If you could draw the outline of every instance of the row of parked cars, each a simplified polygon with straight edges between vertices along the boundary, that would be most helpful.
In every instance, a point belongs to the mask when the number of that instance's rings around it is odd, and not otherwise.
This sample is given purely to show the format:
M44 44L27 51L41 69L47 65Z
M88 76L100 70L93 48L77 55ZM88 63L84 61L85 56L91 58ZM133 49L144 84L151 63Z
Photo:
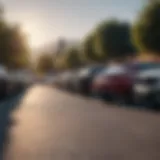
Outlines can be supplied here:
M14 95L17 94L22 91L27 87L30 85L33 80L32 76L28 76L30 75L28 74L27 73L23 71L24 72L16 71L11 71L9 72L4 66L0 66L0 101L4 100L4 99Z
M148 108L156 109L156 110L160 109L160 62L134 62L127 64L115 64L101 65L97 65L81 68L76 70L68 71L61 73L56 76L55 81L56 85L64 89L72 91L90 95L95 97L99 97L107 100L112 101L117 104L135 104L140 106L144 106Z

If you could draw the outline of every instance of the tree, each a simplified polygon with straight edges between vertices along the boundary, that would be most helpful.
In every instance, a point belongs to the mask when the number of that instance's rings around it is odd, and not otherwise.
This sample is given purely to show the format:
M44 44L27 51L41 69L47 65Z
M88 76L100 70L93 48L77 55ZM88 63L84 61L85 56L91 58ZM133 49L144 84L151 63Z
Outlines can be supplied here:
M134 41L136 46L142 51L146 52L153 52L159 55L160 55L160 16L159 18L160 12L160 2L156 1L153 1L148 4L141 13L133 28L133 33L132 31Z
M36 70L41 73L46 73L52 71L53 71L54 67L53 60L52 56L46 53L44 53L42 54L38 57Z
M110 58L114 59L115 58L124 58L124 57L132 54L133 52L134 54L134 48L131 42L130 31L130 25L127 23L123 23L116 20L113 20L109 21L104 21L97 26L96 31L95 44L96 52L99 53L102 59Z
M64 54L65 58L64 56L64 62L65 64L64 65L68 68L72 68L79 67L81 64L81 60L80 53L78 49L73 47L74 48L70 48L67 52L65 56Z
M25 34L22 32L20 26L16 25L14 25L12 26L7 23L4 17L4 14L2 10L0 10L0 63L4 65L10 69L10 68L14 69L21 68L25 68L29 66L30 60L29 52L29 48Z
M8 53L8 57L12 57L9 59L7 59L11 61L8 63L10 63L9 67L12 68L24 68L29 67L30 59L29 50L29 46L27 42L26 36L25 35L21 30L20 26L15 26L12 28L10 28L10 32L9 39L8 48L9 46L10 50Z
M95 36L93 32L92 34L88 35L85 39L83 43L82 49L83 55L84 53L84 58L88 61L95 61L93 62L98 61L99 57L95 50Z
M54 66L56 70L61 70L66 69L66 66L65 59L64 55L62 55L57 57L56 58L56 62L54 59Z

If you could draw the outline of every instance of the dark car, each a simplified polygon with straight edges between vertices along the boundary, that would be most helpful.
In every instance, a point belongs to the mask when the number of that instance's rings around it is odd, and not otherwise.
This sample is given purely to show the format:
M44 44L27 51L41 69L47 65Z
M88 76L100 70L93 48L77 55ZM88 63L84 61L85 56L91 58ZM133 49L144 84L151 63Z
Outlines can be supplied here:
M58 86L62 89L68 89L69 87L69 82L71 78L72 73L70 71L67 71L63 72L59 74L55 77L55 81L57 85Z
M145 65L141 71L137 74L133 88L133 95L135 103L140 105L143 107L151 108L159 110L160 108L160 63L149 63Z
M34 76L34 74L24 71L18 71L14 70L16 71L10 71L8 80L7 91L9 96L11 96L15 94L17 94L21 92L27 88L31 85L35 83L33 82L36 81L36 76Z
M72 81L74 77L75 73L74 71L69 71L65 74L64 79L64 83L63 81L64 85L63 87L67 90L70 91L72 90Z
M80 93L85 94L89 94L91 90L91 87L92 81L96 75L104 69L104 66L100 65L95 65L97 66L92 66L84 68L81 68L78 72L75 78L74 84L75 88L75 90L79 92Z
M4 68L6 67L0 66L0 100L4 100L2 99L6 98L7 94L8 80L8 75L9 77L7 70Z

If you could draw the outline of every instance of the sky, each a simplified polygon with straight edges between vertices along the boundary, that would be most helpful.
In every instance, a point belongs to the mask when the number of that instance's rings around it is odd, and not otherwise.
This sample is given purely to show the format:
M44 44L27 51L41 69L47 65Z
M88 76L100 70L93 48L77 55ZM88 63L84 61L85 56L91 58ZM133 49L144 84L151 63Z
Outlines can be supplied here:
M1 1L5 8L6 16L8 21L21 24L22 28L27 34L29 38L30 45L33 47L37 47L51 41L55 41L59 37L64 37L70 39L80 39L84 37L93 27L102 20L108 19L114 17L124 20L132 21L136 18L137 14L144 4L144 0L1 0Z

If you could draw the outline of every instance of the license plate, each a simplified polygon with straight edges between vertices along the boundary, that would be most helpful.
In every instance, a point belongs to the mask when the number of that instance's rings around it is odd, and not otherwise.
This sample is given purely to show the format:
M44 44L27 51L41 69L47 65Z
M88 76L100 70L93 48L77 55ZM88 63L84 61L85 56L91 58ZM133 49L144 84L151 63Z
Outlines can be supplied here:
M149 90L148 86L144 85L135 85L134 87L134 91L140 93L147 93Z

